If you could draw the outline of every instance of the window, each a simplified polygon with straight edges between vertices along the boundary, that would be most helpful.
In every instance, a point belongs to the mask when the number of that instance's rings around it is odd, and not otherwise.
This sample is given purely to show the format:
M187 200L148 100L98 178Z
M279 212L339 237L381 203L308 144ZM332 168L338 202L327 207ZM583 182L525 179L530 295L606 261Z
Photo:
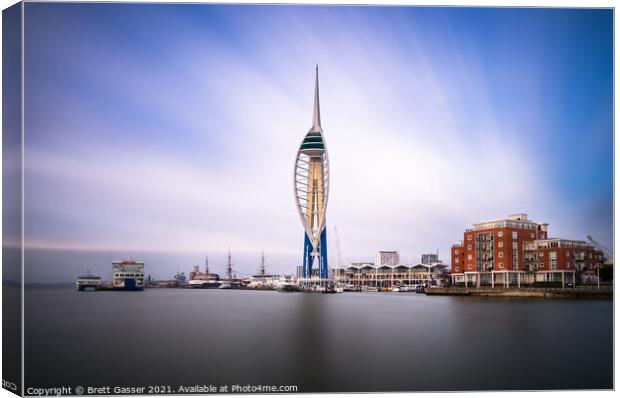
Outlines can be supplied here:
M503 231L498 231L497 236L499 237L503 237Z
M467 250L472 250L472 245L470 244L468 245L467 246Z
M499 268L504 268L504 263L503 262L499 262Z
M498 255L499 258L503 258L504 254L503 252L499 252Z
M469 271L470 270L472 269L472 265L470 263L468 266Z
M535 234L533 233L531 233L530 236L533 240L535 238Z
M557 252L555 251L550 251L549 254L550 265L550 269L554 269L553 270L557 269L558 262L557 261Z
M515 253L518 249L518 244L517 242L513 242L512 247L513 251L515 251Z
M570 263L568 260L566 263L566 268L569 269L570 267Z
M467 238L468 241L471 241L472 240L472 236L470 235L468 235Z
M545 268L544 267L544 263L540 262L542 263L539 263L539 269Z
M458 272L459 271L459 267L457 267L459 266L455 267L455 271Z
M517 231L513 231L512 234L512 239L517 239L518 235Z
M499 242L498 243L498 247L501 248L503 247L503 242L501 241Z
M545 254L541 251L540 253L539 251L539 257L543 257L544 255Z
M459 254L459 250L457 249L454 251L455 255L458 255Z
M472 260L472 255L470 254L468 254L468 260Z
M568 257L570 256L570 252L568 251L567 250L565 256Z
M592 258L593 257L592 253L589 253L589 258Z

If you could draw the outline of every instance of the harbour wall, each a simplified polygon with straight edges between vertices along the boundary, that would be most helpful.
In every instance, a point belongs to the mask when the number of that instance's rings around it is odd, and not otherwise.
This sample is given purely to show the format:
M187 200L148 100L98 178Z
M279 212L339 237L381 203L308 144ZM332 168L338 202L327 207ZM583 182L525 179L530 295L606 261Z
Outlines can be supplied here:
M426 290L426 295L442 295L465 296L494 297L509 297L532 298L572 299L596 299L613 300L613 289L608 287L599 289L597 288L555 289L533 288L474 288L452 287L447 288L431 288Z

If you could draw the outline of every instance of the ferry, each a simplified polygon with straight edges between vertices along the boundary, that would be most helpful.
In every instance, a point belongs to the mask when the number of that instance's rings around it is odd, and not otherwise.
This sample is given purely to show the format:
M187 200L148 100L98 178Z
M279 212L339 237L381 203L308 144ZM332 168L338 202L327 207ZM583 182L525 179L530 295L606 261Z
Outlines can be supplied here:
M113 281L112 285L114 290L143 290L145 286L144 273L144 267L145 265L143 261L125 260L113 262Z
M93 275L89 272L87 275L79 276L76 280L76 291L94 291L102 289L102 282L101 277Z

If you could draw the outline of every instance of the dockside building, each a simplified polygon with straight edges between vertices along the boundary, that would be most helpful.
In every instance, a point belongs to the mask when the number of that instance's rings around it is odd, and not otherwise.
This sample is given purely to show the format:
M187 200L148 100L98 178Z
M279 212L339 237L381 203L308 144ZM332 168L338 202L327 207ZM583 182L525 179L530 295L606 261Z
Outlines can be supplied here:
M401 264L392 265L382 264L377 264L370 262L360 262L356 263L352 263L347 267L342 267L335 270L334 278L339 282L350 284L357 286L384 287L390 287L406 285L440 285L444 278L444 274L449 273L449 267L439 262L431 264L417 264L413 265Z
M452 283L457 285L503 287L529 285L539 282L558 282L564 287L567 283L586 282L594 282L596 277L595 269L604 263L603 253L584 241L553 238L548 238L548 224L530 221L526 214L514 214L505 219L496 220L475 224L464 232L462 241L451 248L451 273Z

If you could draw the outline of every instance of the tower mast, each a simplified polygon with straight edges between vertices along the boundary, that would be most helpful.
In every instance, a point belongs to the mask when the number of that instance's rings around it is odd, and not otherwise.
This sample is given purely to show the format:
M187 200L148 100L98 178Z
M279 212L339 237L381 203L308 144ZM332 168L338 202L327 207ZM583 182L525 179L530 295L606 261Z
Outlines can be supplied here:
M329 270L327 254L326 211L329 189L329 161L325 144L321 123L319 97L319 87L318 64L315 70L315 88L312 119L312 126L304 138L298 150L294 171L293 182L296 203L298 212L305 231L304 240L303 275L305 280L312 278L314 265L318 268L320 281L329 278Z

